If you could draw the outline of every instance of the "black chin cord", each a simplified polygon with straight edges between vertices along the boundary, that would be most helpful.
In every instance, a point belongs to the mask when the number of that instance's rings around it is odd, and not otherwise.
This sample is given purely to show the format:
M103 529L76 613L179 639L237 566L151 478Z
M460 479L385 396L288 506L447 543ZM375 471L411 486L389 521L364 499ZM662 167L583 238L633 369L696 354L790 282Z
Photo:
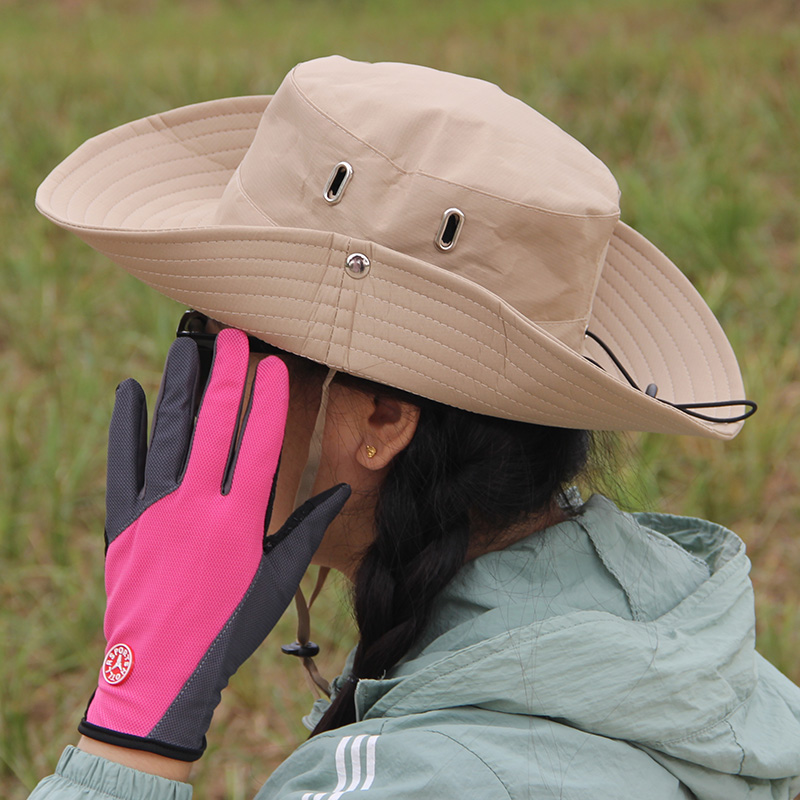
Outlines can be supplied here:
M745 399L741 400L699 402L689 403L674 403L657 397L658 388L655 383L649 383L643 393L694 418L714 423L736 423L747 419L757 411L757 404L753 401ZM638 391L642 391L608 345L598 336L587 329L585 335L594 341L602 348L631 387ZM700 413L695 409L730 408L743 405L747 411L732 417L721 418ZM588 361L599 368L604 369L594 360L586 356Z

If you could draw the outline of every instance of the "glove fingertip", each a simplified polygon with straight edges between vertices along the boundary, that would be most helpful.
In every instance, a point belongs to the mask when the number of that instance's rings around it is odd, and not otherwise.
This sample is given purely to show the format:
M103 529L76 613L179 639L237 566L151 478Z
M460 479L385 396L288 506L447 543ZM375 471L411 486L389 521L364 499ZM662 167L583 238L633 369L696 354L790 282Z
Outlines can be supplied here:
M261 361L257 368L257 380L262 381L269 381L272 386L276 389L285 388L287 395L289 382L288 369L282 359L276 356L269 356Z
M128 378L117 385L115 392L115 397L118 399L127 399L144 398L144 391L140 384L133 378Z
M169 349L167 358L175 356L191 358L193 354L197 355L198 349L197 344L194 340L187 336L180 336L173 341Z
M119 384L116 390L114 406L109 431L109 448L117 447L119 440L129 441L132 435L138 442L141 431L141 426L146 424L146 398L144 390L134 378L128 378Z
M272 413L284 418L288 412L289 398L289 379L288 370L284 362L276 356L270 356L258 363L252 401L253 406L258 406L260 414L267 409L271 409Z
M170 347L165 363L159 395L156 405L159 404L170 383L172 393L189 391L194 396L200 369L200 359L197 344L193 340L183 337L175 340Z
M114 409L109 428L107 464L106 499L106 542L108 547L124 526L121 521L129 518L143 482L146 452L147 406L144 390L136 380L129 378L117 387Z
M311 507L307 514L306 519L313 519L326 528L341 511L344 505L351 495L352 491L351 487L345 483L341 483L309 499L301 508Z
M230 347L247 345L247 335L242 331L237 328L224 328L217 336L217 340L218 346ZM222 346L218 344L222 342Z
M311 498L293 512L280 529L272 535L265 538L264 545L265 552L272 550L285 539L299 533L301 537L312 541L313 547L315 551L326 530L335 517L340 513L344 505L351 494L351 487L343 482Z

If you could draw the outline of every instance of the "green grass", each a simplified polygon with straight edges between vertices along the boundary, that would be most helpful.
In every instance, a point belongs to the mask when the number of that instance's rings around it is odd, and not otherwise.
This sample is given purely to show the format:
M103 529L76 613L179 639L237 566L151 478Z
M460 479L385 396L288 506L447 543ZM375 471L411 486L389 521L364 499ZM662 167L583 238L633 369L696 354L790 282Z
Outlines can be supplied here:
M233 94L270 93L294 62L334 52L367 60L411 61L486 78L526 100L581 140L609 164L623 190L623 216L669 254L693 280L719 316L739 354L749 394L761 409L733 443L653 436L632 437L613 485L628 504L712 518L742 534L753 560L761 650L794 680L800 680L800 539L796 534L800 513L800 292L797 285L800 164L800 26L792 0L542 0L450 0L218 2L0 2L0 235L2 243L0 301L0 796L17 800L51 769L90 696L101 645L104 436L116 383L133 373L154 393L179 309L35 214L32 195L47 172L84 139L119 123L182 104ZM249 798L269 772L305 734L298 721L310 700L298 667L275 654L280 643L293 638L290 618L232 682L210 733L212 755L197 767L198 797ZM330 676L352 642L348 614L330 590L316 625Z

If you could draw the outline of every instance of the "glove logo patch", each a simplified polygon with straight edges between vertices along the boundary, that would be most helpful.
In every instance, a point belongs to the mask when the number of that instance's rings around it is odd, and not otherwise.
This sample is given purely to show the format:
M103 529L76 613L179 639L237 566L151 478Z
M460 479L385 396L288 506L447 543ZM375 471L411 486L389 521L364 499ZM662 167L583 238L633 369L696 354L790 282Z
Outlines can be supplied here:
M112 646L106 655L102 669L102 675L106 682L111 685L118 685L122 683L130 676L134 662L134 655L132 650L127 644L119 643Z

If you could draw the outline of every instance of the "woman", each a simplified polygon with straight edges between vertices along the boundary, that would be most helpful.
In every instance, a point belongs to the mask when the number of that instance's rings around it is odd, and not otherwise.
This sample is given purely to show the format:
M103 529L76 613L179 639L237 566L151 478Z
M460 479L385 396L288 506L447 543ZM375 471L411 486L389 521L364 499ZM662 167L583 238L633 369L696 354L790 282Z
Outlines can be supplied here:
M108 645L77 749L67 748L57 771L34 791L34 798L189 797L188 765L203 754L206 730L226 680L271 630L310 560L351 577L360 641L327 703L318 702L308 721L313 735L267 780L260 797L333 799L355 791L374 797L792 797L800 788L800 690L754 653L752 596L743 545L733 534L708 522L655 515L625 515L600 496L583 503L568 487L586 463L592 430L643 430L731 438L751 411L730 345L708 308L671 261L619 220L617 184L600 161L535 111L480 81L403 64L362 64L331 57L296 66L272 98L237 98L180 109L124 126L87 142L48 177L36 198L41 211L156 288L203 313L189 316L168 359L148 451L144 441L144 400L135 381L119 388L109 443L105 629ZM265 341L281 349L281 358L259 359ZM258 361L251 393L247 368Z

